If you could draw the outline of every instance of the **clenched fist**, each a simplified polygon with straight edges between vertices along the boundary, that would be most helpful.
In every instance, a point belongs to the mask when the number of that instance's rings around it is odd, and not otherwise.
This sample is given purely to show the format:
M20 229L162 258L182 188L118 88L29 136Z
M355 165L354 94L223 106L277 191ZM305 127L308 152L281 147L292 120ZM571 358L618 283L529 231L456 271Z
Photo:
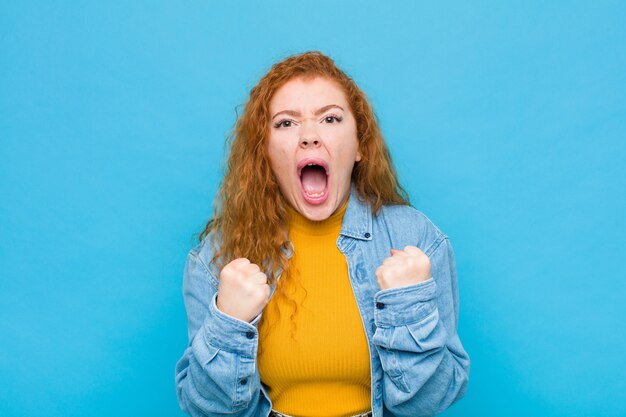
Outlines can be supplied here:
M220 273L220 281L218 287L217 308L224 313L238 319L248 322L252 321L257 315L263 311L269 300L270 292L270 287L267 281L267 276L260 269L258 265L251 263L247 258L237 258L226 265Z
M430 261L427 255L418 248L414 246L407 246L402 250L391 249L391 256L385 259L382 265L377 268L376 275L379 286L381 290L409 285L425 281L431 277L430 270Z

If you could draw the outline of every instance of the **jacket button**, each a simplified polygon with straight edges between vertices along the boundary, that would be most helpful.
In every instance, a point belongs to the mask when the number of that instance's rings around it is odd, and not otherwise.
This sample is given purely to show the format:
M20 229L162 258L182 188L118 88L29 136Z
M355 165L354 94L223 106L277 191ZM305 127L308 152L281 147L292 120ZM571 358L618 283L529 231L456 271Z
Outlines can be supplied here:
M247 379L245 378L244 378L240 380L240 384L243 385L245 385L247 383Z
M249 340L250 339L254 338L254 333L252 331L248 331L247 333L246 331L246 336Z
M371 234L368 232L367 231L364 235L365 238L370 238Z
M385 306L385 304L381 302L377 302L376 305L377 308L379 309L383 309Z

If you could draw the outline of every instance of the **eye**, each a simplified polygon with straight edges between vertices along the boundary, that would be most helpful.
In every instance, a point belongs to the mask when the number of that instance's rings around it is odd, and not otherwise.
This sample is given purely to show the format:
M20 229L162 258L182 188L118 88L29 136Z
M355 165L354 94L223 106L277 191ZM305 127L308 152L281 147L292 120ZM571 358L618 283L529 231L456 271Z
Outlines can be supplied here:
M336 120L337 124L338 123L342 121L342 117L338 116L334 114L331 114L327 116L326 115L325 120L329 123L336 123L332 120Z
M278 129L284 126L285 127L290 127L292 122L291 120L284 119L274 124L274 128Z

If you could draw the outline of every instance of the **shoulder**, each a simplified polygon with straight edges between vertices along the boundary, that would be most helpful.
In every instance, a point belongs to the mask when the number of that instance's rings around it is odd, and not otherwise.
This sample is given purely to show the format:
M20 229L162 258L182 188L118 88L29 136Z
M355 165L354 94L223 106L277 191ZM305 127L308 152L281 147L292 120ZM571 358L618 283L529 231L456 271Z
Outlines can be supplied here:
M376 222L382 223L387 229L389 233L395 235L397 240L404 241L413 241L418 240L416 246L420 247L427 254L432 253L448 237L426 214L412 206L408 205L387 205L383 206Z

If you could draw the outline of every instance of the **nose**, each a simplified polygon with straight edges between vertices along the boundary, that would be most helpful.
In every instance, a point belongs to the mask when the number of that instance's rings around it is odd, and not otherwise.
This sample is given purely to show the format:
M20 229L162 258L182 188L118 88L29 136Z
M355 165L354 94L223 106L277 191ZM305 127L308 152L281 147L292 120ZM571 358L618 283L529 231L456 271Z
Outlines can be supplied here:
M311 124L304 121L302 122L302 126L300 129L300 147L305 149L308 148L319 148L322 143L319 133L315 124L315 120L311 120Z
M300 140L300 147L304 148L308 148L311 147L316 148L320 146L320 142L319 138L312 136L302 136Z

